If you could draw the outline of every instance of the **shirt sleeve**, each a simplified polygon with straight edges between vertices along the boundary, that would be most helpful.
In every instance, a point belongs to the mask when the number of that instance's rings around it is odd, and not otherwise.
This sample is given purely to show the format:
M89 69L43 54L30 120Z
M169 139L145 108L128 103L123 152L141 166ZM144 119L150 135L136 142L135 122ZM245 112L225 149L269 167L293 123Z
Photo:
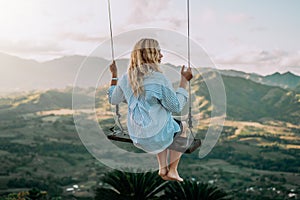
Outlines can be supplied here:
M108 93L108 99L110 104L115 105L116 105L124 101L125 101L125 97L123 92L119 85L112 85L108 90L107 95Z
M163 86L162 87L162 94L161 103L165 108L171 112L181 112L188 99L188 93L185 89L180 87L175 91L173 90L175 89Z

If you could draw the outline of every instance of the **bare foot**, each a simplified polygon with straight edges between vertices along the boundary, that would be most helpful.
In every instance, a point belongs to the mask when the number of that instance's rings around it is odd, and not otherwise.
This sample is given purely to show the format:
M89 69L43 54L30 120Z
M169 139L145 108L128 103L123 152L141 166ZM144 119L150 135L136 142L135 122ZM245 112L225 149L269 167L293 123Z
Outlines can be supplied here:
M168 172L168 171L167 167L162 167L164 168L160 168L158 174L160 176L166 176Z
M176 181L182 182L183 180L179 175L177 171L178 170L170 169L170 171L168 172L166 176L170 179Z
M173 180L171 179L167 176L168 171L167 167L163 167L165 168L161 168L158 173L159 177L160 175L162 179L168 181Z

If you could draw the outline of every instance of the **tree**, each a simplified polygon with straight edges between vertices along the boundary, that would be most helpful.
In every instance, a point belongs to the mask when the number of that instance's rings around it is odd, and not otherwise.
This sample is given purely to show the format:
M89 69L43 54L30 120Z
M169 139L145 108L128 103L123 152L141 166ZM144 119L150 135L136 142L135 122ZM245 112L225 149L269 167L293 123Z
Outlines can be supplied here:
M11 193L9 194L5 197L0 197L0 200L44 200L49 199L46 191L40 191L40 190L36 188L32 188L31 190L27 191L23 191L16 193Z
M36 188L32 188L32 189L28 191L27 199L34 200L41 200L46 199L47 195L47 192L45 191L40 191L40 190Z

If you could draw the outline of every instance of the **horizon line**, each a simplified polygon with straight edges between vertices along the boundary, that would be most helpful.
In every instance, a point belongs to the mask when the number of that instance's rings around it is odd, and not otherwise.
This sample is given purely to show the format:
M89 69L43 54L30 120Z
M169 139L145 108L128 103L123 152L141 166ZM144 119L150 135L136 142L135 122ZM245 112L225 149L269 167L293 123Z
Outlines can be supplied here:
M32 58L32 57L21 56L5 52L1 51L0 50L0 54L2 54L6 56L15 57L15 58L24 60L28 61L32 61L37 63L42 64L56 60L58 60L69 57L82 57L86 58L90 56L88 56L80 54L64 55L56 56L49 59L40 60ZM268 73L260 73L256 71L254 71L250 72L245 70L239 69L237 69L233 67L228 66L228 64L225 64L229 67L222 68L218 68L218 64L214 65L216 66L215 68L211 67L202 67L202 69L213 69L221 71L226 71L230 70L238 72L242 72L248 74L256 74L261 76L265 76L272 75L278 73L282 75L283 74L289 73L293 74L297 76L300 76L300 73L294 72L296 71L287 70L283 72L275 71ZM90 57L101 59L108 61L110 61L107 59L102 57L96 56L92 56ZM169 64L174 66L176 67L181 65L172 64L171 62L170 62L166 62L162 64ZM119 59L115 59L118 60L125 60L130 58L121 58Z

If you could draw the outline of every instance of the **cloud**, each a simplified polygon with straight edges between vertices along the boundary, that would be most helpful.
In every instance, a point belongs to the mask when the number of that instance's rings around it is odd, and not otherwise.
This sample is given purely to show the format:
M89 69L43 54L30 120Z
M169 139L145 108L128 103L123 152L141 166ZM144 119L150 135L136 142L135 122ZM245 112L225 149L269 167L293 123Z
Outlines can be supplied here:
M238 65L244 64L263 65L267 65L276 64L278 65L280 60L282 56L286 55L286 52L277 50L271 52L263 50L258 50L260 51L254 50L249 50L251 51L246 51L237 53L233 55L221 58L218 58L218 62L223 64Z
M125 23L127 28L132 27L136 28L140 25L144 27L146 26L155 27L161 26L162 27L167 27L174 30L179 29L186 23L186 19L183 15L183 13L176 10L172 9L172 0L153 0L149 1L143 0L131 0L131 5L133 5L132 11L128 17L127 21Z
M134 23L142 23L157 19L157 17L161 12L167 8L169 3L170 3L170 0L162 0L164 1L158 0L153 0L149 1L145 0L132 0L131 5L133 5L134 6L132 10L131 14L129 17L129 22Z
M6 52L10 52L19 54L20 53L25 54L38 53L47 54L60 53L64 51L64 49L59 43L52 41L42 41L22 40L16 41L0 40L0 45L1 51Z
M294 67L294 68L296 67L300 68L300 51L297 52L288 54L288 55L284 57L280 60L280 64L281 66Z
M235 23L233 24L248 22L254 19L254 17L246 14L244 13L232 13L228 14L226 17L225 15L225 20L230 23Z
M33 59L38 61L42 61L60 57L66 54L66 49L64 48L63 47L61 43L53 41L53 40L34 41L27 39L16 41L6 40L0 39L0 51L9 54L28 59Z
M255 72L264 74L274 72L276 71L281 72L289 71L296 72L298 75L300 72L300 52L289 52L281 50L275 49L270 51L264 50L252 50L240 52L233 55L220 56L215 58L215 62L216 62L218 66L222 66L224 68L226 66L230 68L238 68L244 70L242 71L247 71L251 70Z
M59 38L57 39L70 40L81 42L100 42L106 39L108 39L108 37L104 37L85 34L86 33L72 32L62 32L64 33L60 33L57 37Z
M216 13L213 9L209 8L206 8L201 12L199 17L197 17L200 21L207 24L211 23L215 23L217 18Z
M186 25L187 21L186 23L186 19L184 19L176 17L172 17L172 18L163 19L166 21L169 21L170 25L170 28L175 29L176 29L185 25Z
M238 39L240 38L236 36L232 36L228 38L228 40L230 43L231 44L235 46L241 45L242 43L240 39Z
M258 26L256 27L250 28L250 31L253 32L261 32L266 31L269 29L266 27L262 26Z

